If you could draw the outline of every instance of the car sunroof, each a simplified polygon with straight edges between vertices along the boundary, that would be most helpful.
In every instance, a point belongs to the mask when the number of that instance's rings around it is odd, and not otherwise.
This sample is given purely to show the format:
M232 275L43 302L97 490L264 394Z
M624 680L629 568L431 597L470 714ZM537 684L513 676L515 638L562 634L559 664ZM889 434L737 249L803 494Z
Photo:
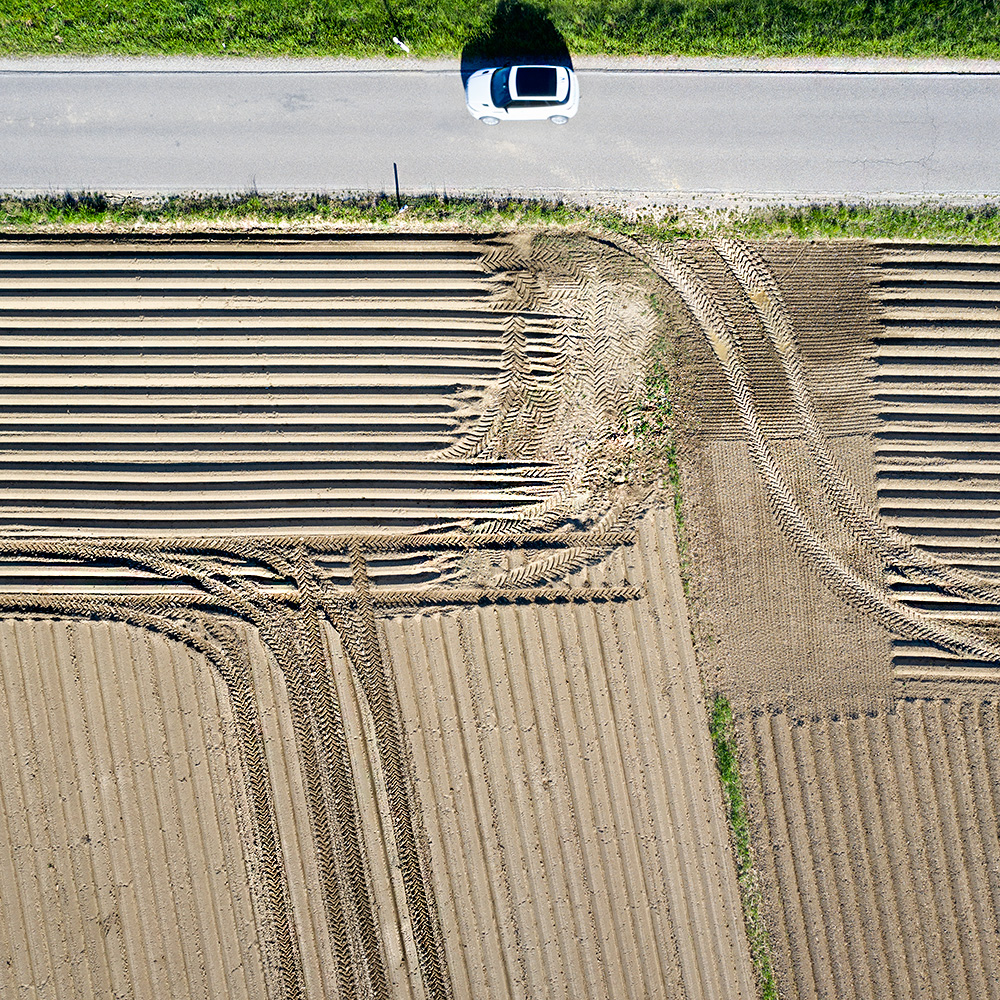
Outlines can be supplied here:
M551 67L521 67L516 70L515 79L515 87L518 97L528 97L547 98L556 96L556 69Z

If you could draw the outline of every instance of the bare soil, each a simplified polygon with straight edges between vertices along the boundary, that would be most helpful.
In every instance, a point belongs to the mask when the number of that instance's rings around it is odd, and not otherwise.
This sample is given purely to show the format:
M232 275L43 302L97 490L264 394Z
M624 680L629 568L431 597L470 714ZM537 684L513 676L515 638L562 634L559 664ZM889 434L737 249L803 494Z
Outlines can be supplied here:
M722 241L674 249L659 265L685 307L675 306L677 406L684 419L681 456L700 657L712 680L734 702L756 853L782 997L995 997L1000 902L993 858L997 839L997 647L996 451L995 339L1000 256L994 248L843 244L737 246Z
M734 705L754 846L782 997L998 997L1000 750L996 690L1000 618L996 369L1000 253L990 249L858 244L652 244L545 230L511 235L432 235L0 241L0 334L7 362L0 378L0 742L0 993L64 997L619 998L755 996L736 882L707 729L704 690L723 690ZM640 404L647 346L666 330L679 441L690 608L681 583L671 514L649 497L623 414Z
M669 515L649 505L644 485L628 472L622 414L640 395L645 354L659 321L648 300L657 280L627 252L580 235L539 232L512 236L364 235L310 239L104 239L0 241L0 334L8 363L0 377L0 525L2 826L0 853L0 993L69 997L470 998L747 998L754 988Z

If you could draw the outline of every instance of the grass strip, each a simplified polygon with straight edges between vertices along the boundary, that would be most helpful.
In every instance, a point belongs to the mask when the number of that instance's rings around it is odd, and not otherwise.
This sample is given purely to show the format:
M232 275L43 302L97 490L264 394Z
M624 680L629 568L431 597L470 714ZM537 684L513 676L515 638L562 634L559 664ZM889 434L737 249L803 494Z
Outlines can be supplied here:
M364 57L401 54L392 37L401 38L415 56L458 56L466 46L487 40L503 43L506 25L524 23L526 10L535 26L531 33L513 32L519 45L535 49L558 34L573 53L710 55L747 57L801 55L1000 57L1000 11L993 0L536 0L505 0L489 5L476 0L54 0L5 0L0 9L0 54L192 54L262 56L331 56Z
M152 228L231 228L267 230L294 227L305 230L322 230L338 226L393 226L446 224L455 227L486 229L502 224L565 224L583 221L587 213L561 202L510 198L453 199L436 195L409 197L404 212L399 212L394 198L382 193L368 195L202 194L140 198L84 192L25 197L0 195L0 230L26 231L63 227L139 231Z
M649 351L643 395L629 421L631 434L637 445L632 454L635 461L640 467L655 471L656 486L670 490L677 535L682 584L687 596L690 582L689 547L684 512L681 479L676 436L674 429L675 418L669 382L672 353L677 347L676 337L662 332ZM665 312L657 295L650 295L650 307L662 319Z
M67 228L137 232L160 229L326 230L340 227L363 226L405 228L437 225L480 230L519 225L561 225L613 231L668 240L731 236L747 239L833 239L918 240L959 243L1000 244L1000 204L959 207L931 203L914 206L826 204L794 208L778 207L747 210L677 209L663 211L656 216L627 217L620 211L604 208L584 208L561 201L498 197L408 196L405 212L399 212L393 198L384 193L357 196L261 194L182 195L144 198L109 196L94 192L22 197L0 195L0 231L23 232Z
M754 865L747 812L738 765L733 717L730 702L721 694L715 694L710 707L710 731L732 837L740 893L751 956L757 980L761 1000L778 1000L779 995L775 981L771 959L769 938L762 914L762 897Z

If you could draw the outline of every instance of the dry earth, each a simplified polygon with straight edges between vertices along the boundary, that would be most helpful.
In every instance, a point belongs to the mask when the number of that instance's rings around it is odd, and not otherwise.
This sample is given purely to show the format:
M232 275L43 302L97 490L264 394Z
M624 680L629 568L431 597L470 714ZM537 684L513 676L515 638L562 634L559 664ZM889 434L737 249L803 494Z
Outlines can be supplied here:
M649 268L625 250L578 235L539 233L509 237L354 235L311 239L95 238L0 241L0 336L3 340L0 535L0 995L13 997L526 998L750 998L754 987L669 516L652 508L622 469L621 412L635 397L654 328Z
M733 701L761 886L782 997L997 998L1000 961L1000 720L995 693L1000 597L996 347L1000 250L869 244L647 244L544 231L525 235L357 235L316 238L43 239L0 242L0 335L3 341L0 519L0 811L0 995L50 997L752 998L755 990L705 720L702 678ZM646 349L665 326L680 444L696 666L669 514L649 505L630 472L620 414L638 401Z
M698 632L703 663L735 708L755 846L781 996L790 998L997 997L1000 962L1000 898L997 866L1000 801L1000 736L997 713L998 515L997 462L1000 253L996 248L856 244L744 245L720 241L643 251L673 290L675 405L684 425L681 454Z

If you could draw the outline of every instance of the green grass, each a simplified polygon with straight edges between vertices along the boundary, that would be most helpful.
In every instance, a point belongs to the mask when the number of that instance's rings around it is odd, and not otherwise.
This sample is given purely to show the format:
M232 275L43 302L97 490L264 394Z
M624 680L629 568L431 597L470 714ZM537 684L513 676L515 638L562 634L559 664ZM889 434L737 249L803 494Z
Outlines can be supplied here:
M944 242L1000 243L1000 206L985 204L971 208L939 206L825 205L745 211L679 210L632 221L608 209L583 209L562 202L513 198L451 198L434 195L405 196L406 210L399 214L394 199L383 193L354 197L245 194L176 196L145 198L115 197L94 193L71 193L31 197L0 196L0 230L21 232L62 227L137 230L150 227L277 229L321 229L339 225L400 226L439 225L477 229L537 224L575 226L594 231L606 230L661 239L709 238L726 235L749 239L827 239L850 238L893 240L916 239Z
M738 764L733 718L730 704L722 694L716 694L710 706L710 731L732 836L738 880L751 955L757 978L761 1000L778 1000L778 992L774 977L767 930L763 920L761 894L753 863L749 824Z
M468 42L503 33L503 19L492 21L493 5L475 0L54 0L4 0L0 9L0 52L10 54L68 53L353 56L395 55L394 35L407 42L416 56L457 56ZM845 55L999 57L1000 53L1000 11L994 0L549 0L535 5L534 35L516 37L529 47L558 33L572 53L715 55L728 56ZM504 0L506 12L526 4Z
M559 225L584 221L588 215L564 203L510 198L452 199L435 195L404 198L404 211L399 212L394 198L382 193L360 196L234 194L230 195L183 195L147 198L114 197L96 193L68 193L57 196L0 197L0 230L21 232L64 227L138 231L149 228L298 229L325 229L338 226L379 226L436 225L478 229L536 224Z
M779 238L812 239L850 238L899 240L912 239L948 242L1000 243L1000 207L986 203L975 207L953 207L931 204L911 207L880 205L847 206L833 205L767 209L745 213L719 214L713 224L706 219L699 235L712 235L712 225L749 239Z

